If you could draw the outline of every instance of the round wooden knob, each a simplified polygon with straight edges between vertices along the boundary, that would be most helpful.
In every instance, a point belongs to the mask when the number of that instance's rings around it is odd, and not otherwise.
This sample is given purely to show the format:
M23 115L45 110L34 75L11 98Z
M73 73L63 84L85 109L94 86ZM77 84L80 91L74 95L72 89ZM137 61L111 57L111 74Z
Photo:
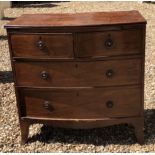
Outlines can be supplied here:
M107 101L106 104L107 108L112 108L114 104L113 101Z
M45 43L41 40L40 39L37 43L37 47L41 50L43 50L45 47Z
M51 102L49 101L44 101L43 106L44 108L50 110L51 106Z
M113 46L113 42L112 39L107 39L105 42L105 46L108 48L112 47Z
M48 79L49 76L47 72L46 71L42 71L41 74L41 78L45 80Z
M111 69L110 69L106 71L106 75L109 79L110 78L114 75L114 71Z

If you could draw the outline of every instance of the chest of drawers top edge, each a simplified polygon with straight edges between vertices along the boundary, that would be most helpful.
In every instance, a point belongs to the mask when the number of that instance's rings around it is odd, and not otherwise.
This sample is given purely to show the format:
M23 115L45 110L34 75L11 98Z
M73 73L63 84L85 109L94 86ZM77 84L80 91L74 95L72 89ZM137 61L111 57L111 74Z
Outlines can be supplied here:
M147 23L145 19L138 11L133 10L131 11L123 11L103 12L96 12L76 13L63 13L43 14L24 14L7 24L6 23L5 28L17 28L21 27L26 28L37 28L35 27L44 28L50 28L69 27L73 27L102 26L118 25L135 24L145 24Z

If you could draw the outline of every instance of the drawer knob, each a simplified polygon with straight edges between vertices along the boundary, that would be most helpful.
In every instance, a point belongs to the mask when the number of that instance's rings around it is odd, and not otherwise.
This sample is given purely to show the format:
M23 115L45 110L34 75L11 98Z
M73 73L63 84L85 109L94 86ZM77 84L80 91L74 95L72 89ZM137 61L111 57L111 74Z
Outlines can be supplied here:
M48 79L49 76L47 72L46 71L42 71L41 74L41 78L45 80Z
M114 104L112 100L111 102L110 100L106 102L107 109L108 108L112 108Z
M45 43L41 40L40 39L37 43L37 47L41 50L43 50L45 47Z
M112 47L113 46L113 42L112 39L107 39L105 42L105 46L108 48Z
M110 69L106 71L106 75L109 79L110 78L114 75L114 71L111 69Z
M49 110L53 109L51 107L51 102L49 101L44 101L43 105L43 109L44 108L48 110Z

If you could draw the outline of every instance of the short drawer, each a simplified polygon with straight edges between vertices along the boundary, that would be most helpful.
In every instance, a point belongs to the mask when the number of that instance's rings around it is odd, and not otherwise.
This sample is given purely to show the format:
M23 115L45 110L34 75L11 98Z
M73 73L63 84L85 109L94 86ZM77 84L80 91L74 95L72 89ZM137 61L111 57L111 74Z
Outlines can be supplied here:
M126 55L133 54L137 54L142 52L142 42L143 34L141 29L137 29L136 30L132 30L112 31L99 32L83 33L79 33L78 36L78 57L96 57L109 56Z
M22 95L21 103L24 111L23 112L24 116L30 117L53 118L63 118L63 119L67 118L82 119L93 118L116 117L138 116L140 112L141 108L141 92L139 87L120 87L122 88L116 87L118 88L112 88L78 89L51 90L31 89L27 89L20 91L21 97Z
M61 34L54 33L56 34L17 34L11 35L11 43L13 55L15 57L21 57L40 58L66 58L73 57L73 39L72 34Z
M16 81L17 85L22 86L30 86L61 87L77 87L81 86L85 87L94 86L107 86L133 84L137 84L141 83L141 59L136 58L138 59L115 60L97 61L92 62L88 61L75 62L71 61L61 62L56 61L50 62L21 62L19 61L15 62Z

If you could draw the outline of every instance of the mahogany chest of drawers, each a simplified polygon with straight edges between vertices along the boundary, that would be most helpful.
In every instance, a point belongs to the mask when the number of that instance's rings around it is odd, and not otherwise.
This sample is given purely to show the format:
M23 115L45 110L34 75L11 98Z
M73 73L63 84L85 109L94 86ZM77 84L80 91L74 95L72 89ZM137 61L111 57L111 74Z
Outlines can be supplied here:
M146 20L136 11L123 11L121 12L107 12L89 13L67 14L40 14L24 15L14 20L5 26L7 30L8 36L11 60L14 76L15 86L21 131L22 143L27 141L29 125L36 123L48 124L53 126L67 128L93 128L124 123L130 124L134 126L137 139L139 143L143 143L143 133L144 117L143 113L144 107L144 75L145 41L145 36Z

